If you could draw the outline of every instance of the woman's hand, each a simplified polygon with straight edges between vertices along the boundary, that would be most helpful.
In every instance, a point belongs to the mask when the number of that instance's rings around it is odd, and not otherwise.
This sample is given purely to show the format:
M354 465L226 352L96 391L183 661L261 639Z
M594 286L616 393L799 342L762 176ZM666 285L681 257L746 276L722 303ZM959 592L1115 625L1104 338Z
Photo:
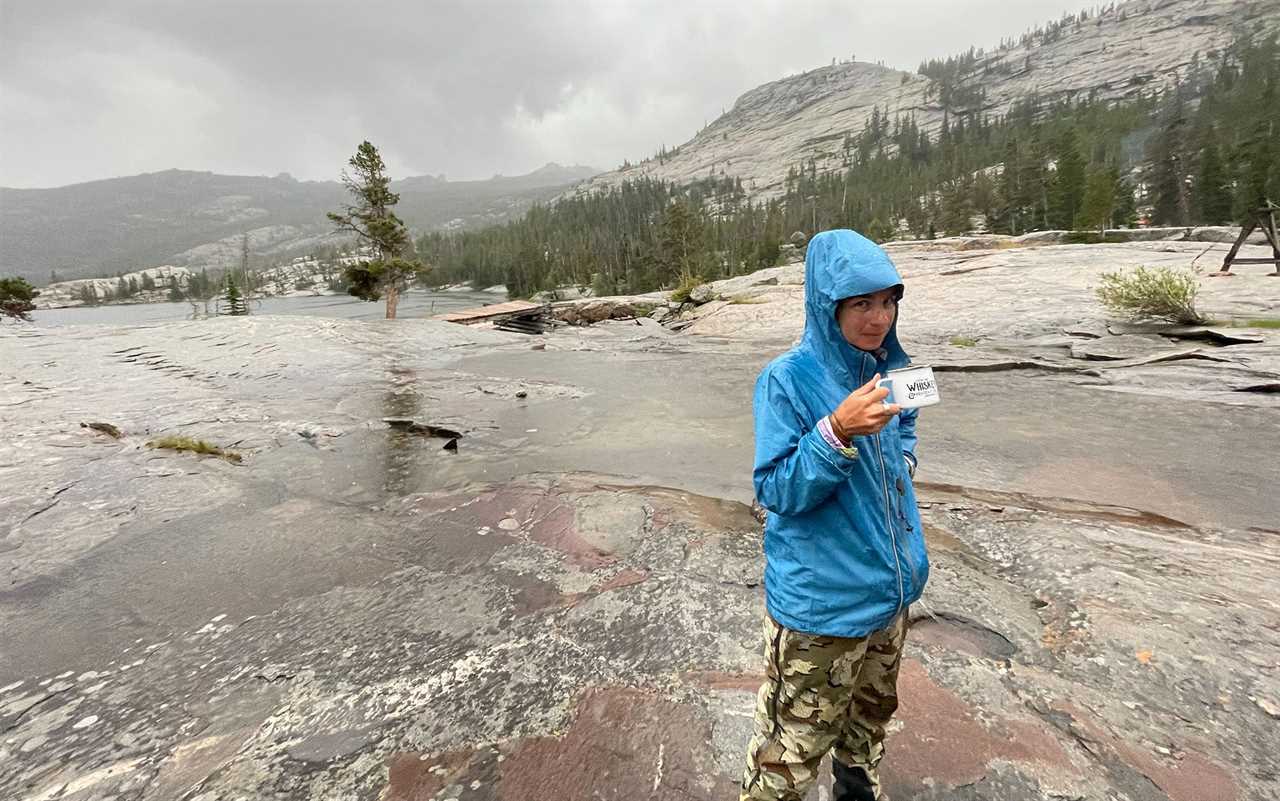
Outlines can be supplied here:
M830 416L831 425L834 433L844 442L849 443L854 436L877 434L902 408L896 404L885 404L884 400L889 394L889 389L875 386L880 377L877 373L870 381L851 393Z

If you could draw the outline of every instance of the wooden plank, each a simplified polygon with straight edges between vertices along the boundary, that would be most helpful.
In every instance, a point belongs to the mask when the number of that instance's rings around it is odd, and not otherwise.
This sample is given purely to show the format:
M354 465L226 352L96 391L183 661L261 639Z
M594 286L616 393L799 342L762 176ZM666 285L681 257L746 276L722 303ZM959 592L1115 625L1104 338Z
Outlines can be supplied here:
M546 329L546 324L538 320L532 320L525 318L509 318L498 321L494 324L496 329L510 332L526 334L544 334Z
M466 324L490 320L513 315L524 315L544 309L545 305L530 302L517 300L475 308L460 310L436 315L429 319Z

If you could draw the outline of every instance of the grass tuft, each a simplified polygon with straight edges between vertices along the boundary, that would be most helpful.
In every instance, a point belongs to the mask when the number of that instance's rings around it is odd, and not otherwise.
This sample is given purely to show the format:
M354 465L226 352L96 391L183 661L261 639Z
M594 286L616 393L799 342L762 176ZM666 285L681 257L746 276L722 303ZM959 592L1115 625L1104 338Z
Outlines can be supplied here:
M706 281L700 276L686 272L681 275L680 282L671 294L671 301L682 304L689 302L692 291Z
M147 443L149 448L171 450L181 452L187 452L218 457L233 463L238 463L242 462L242 456L237 452L226 450L205 441L185 436L169 435L158 438Z

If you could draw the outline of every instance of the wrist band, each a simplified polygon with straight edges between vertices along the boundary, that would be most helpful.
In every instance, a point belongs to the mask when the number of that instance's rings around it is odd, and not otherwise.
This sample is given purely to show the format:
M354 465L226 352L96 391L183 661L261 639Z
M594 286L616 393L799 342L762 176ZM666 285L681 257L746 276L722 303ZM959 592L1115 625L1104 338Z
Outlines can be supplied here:
M837 436L832 428L829 417L822 417L818 423L817 428L824 441L831 447L847 458L856 458L857 454L857 449L843 443Z

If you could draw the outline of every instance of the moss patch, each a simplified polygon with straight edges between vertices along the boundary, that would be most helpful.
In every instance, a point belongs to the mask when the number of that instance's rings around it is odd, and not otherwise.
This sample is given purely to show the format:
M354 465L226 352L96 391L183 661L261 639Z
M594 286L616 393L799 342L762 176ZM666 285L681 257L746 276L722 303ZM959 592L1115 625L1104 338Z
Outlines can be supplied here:
M974 338L966 336L956 336L951 338L950 342L951 346L967 348L973 347L977 345L977 340Z

